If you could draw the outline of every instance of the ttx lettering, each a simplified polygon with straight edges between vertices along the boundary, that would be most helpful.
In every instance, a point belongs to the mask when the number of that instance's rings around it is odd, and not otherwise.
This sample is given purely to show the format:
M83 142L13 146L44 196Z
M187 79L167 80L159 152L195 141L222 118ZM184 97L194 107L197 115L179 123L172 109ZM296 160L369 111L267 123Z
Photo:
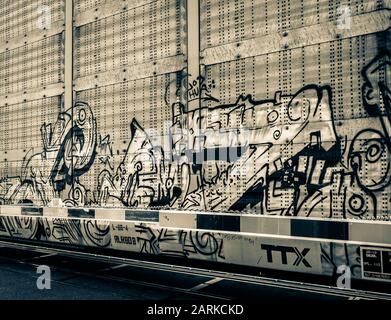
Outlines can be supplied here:
M298 249L294 247L281 246L273 245L261 245L261 249L266 251L267 255L267 260L269 263L273 263L273 252L275 252L280 253L281 261L282 265L288 265L288 254L292 254L296 255L296 259L293 263L294 266L298 266L301 264L308 268L312 268L309 262L305 259L305 257L311 249L307 248L306 248L301 251Z

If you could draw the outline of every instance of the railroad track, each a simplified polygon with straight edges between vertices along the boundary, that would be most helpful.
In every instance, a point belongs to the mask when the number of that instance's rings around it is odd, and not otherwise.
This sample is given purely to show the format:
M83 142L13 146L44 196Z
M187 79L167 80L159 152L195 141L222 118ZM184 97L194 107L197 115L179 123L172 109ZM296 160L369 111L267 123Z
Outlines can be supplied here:
M391 300L391 294L365 291L354 289L341 289L336 287L278 279L212 270L169 264L132 259L121 257L70 250L66 249L42 246L36 244L5 241L0 241L0 248L5 248L15 250L38 253L42 255L31 258L18 260L17 262L34 266L40 266L39 261L50 256L57 256L68 259L77 259L87 262L99 262L108 263L110 266L98 272L86 272L55 266L53 270L65 271L77 275L91 277L98 279L113 281L168 291L179 294L200 299L231 300L235 298L228 294L214 294L202 291L205 287L212 286L222 281L229 282L234 285L250 284L264 289L271 288L276 288L298 292L313 293L341 299L354 300ZM151 270L155 272L168 272L172 274L184 275L196 277L207 277L208 281L196 285L190 288L183 288L161 284L115 276L108 274L102 274L101 271L108 271L124 267L131 267L140 269Z

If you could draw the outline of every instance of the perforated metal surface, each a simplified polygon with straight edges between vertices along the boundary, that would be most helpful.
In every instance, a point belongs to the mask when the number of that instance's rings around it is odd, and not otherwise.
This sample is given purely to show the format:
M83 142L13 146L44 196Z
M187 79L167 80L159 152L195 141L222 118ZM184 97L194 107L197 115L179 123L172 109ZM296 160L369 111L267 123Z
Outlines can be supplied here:
M119 168L125 157L131 159L139 150L128 150L133 135L131 125L134 120L138 128L146 131L151 142L155 145L169 144L169 129L172 123L171 108L172 100L175 95L177 78L178 74L167 74L149 78L135 80L84 91L77 93L77 100L88 102L92 108L97 121L98 143L98 156L94 164L87 173L83 176L82 183L93 190L98 190L99 176L102 171ZM98 191L95 195L97 200L99 196ZM114 202L112 205L119 205ZM169 154L165 155L169 158Z
M64 75L63 50L63 33L57 33L58 26L64 24L64 1L36 1L1 1L0 10L0 113L0 192L3 203L5 198L11 203L18 203L29 201L39 204L45 204L40 195L43 189L36 185L22 184L35 178L41 183L49 183L41 176L51 170L50 163L53 159L53 155L43 150L43 140L41 126L48 123L55 122L61 109L61 97Z
M0 96L4 97L13 93L22 93L27 90L40 89L51 84L63 82L62 49L62 35L58 35L21 47L1 53L0 54L0 74L3 84L0 88Z
M269 44L263 41L279 41L297 28L296 35L302 34L305 40L306 27L333 21L335 31L343 33L344 26L340 26L342 14L347 7L350 14L344 23L349 23L353 16L358 16L388 7L387 3L379 1L216 1L201 0L201 44L205 63L213 60L213 64L204 66L205 83L210 83L202 104L210 110L204 114L209 119L205 127L221 126L223 131L234 127L244 132L248 130L260 130L255 149L263 144L272 143L268 151L254 157L247 155L246 164L238 166L236 175L230 174L232 191L226 192L227 184L219 184L214 193L225 200L218 205L227 210L249 190L249 184L256 175L263 183L263 190L248 195L247 206L257 204L253 210L270 214L317 215L339 217L353 216L362 218L364 211L371 212L378 216L388 217L390 210L389 200L390 192L389 185L385 188L366 188L371 182L389 179L390 151L384 144L377 160L369 163L361 162L357 182L352 174L352 158L359 152L369 152L368 146L378 134L377 129L389 126L384 105L380 102L375 116L362 93L365 83L365 70L368 65L379 65L379 72L371 74L371 83L387 83L387 67L382 69L383 62L387 63L389 33L368 34L328 41L320 36L317 44L290 49L288 44L284 50L252 56L245 49ZM293 122L304 126L309 117L301 112L294 120L289 113L289 100L301 89L313 84L328 87L330 98L328 105L321 104L321 110L312 121L316 122L313 131L318 127L322 144L335 143L336 151L329 155L335 164L328 168L325 161L314 161L318 152L299 157L298 163L290 167L288 159L294 159L299 150L305 150L312 138L299 137L302 132L296 132ZM306 185L284 184L285 175L275 181L272 175L285 167L291 173L296 170L308 173ZM216 185L217 173L231 168L226 164L210 161L205 167L205 178L212 185ZM260 112L254 114L252 101L274 101L266 105L263 120ZM307 202L313 194L312 186L320 183L333 185L330 189L320 187L319 199ZM236 107L237 119L231 112L227 122L221 120L221 114L227 105ZM335 132L330 135L322 131L322 123L331 122ZM292 131L293 139L282 139L285 131ZM383 128L384 139L389 141L389 129ZM271 114L279 118L278 122L270 123ZM275 133L274 139L268 140L268 130ZM212 108L222 108L219 117ZM256 39L246 47L244 40ZM275 109L276 100L281 101L283 105ZM236 46L236 60L230 51ZM381 53L387 53L382 59L377 60ZM268 174L260 174L262 166ZM219 46L233 43L221 50ZM276 94L287 99L275 99ZM331 191L345 189L346 193ZM220 101L208 99L209 95ZM337 171L341 175L334 180ZM217 47L214 51L204 49ZM247 58L241 58L242 52Z
M370 0L329 1L319 0L199 0L200 27L198 31L198 17L187 11L187 0L148 1L74 0L73 65L64 67L64 33L47 36L40 34L32 42L0 51L0 77L5 80L0 87L0 97L4 96L1 141L2 176L6 178L17 177L19 185L3 183L3 201L9 203L22 199L47 204L57 197L72 206L166 207L190 210L235 211L263 214L349 218L388 217L390 209L391 155L391 110L389 81L391 61L389 22L391 5L389 1ZM64 71L73 69L74 106L62 105L57 88L64 83ZM10 3L1 10L3 21L11 21L3 30L4 37L11 37L9 27L16 23L15 36L27 32L32 24L23 24L11 14ZM54 21L64 19L63 4L53 7ZM41 157L30 157L29 148L43 152ZM13 148L14 165L4 153ZM187 51L196 48L199 55ZM67 81L67 91L73 84ZM45 93L49 86L52 94Z
M16 37L28 37L29 32L36 30L39 25L39 21L47 7L50 11L50 19L52 24L64 20L64 1L54 0L2 0L0 3L0 42L4 40L9 41Z
M145 3L129 5L121 13L107 14L93 22L76 28L75 37L75 83L88 85L87 77L95 80L95 88L77 91L76 99L87 102L91 107L97 122L98 144L98 154L94 163L80 181L81 185L92 191L86 200L87 204L97 202L101 205L119 205L118 199L103 201L102 184L109 183L108 192L121 199L121 182L115 180L125 161L136 157L139 150L133 150L131 146L135 130L147 133L150 143L157 146L164 144L169 145L169 129L172 123L171 105L176 101L177 82L181 80L181 69L185 68L184 64L167 69L165 64L159 65L162 59L186 55L185 29L185 2L176 0L167 0L163 1L144 1ZM150 190L158 190L162 182L155 178L160 174L153 165L146 162L145 175L149 182ZM152 75L147 75L140 68L138 74L132 74L135 66L148 64L152 67L159 66ZM76 6L76 15L94 8L93 2L80 1ZM140 205L145 206L148 201L139 200ZM165 150L169 159L169 151Z
M75 7L77 12L84 12L88 10L97 8L102 4L103 0L77 0L75 3Z
M75 42L76 56L75 77L80 77L126 67L130 65L143 63L177 55L183 54L185 49L182 17L184 13L181 1L173 0L165 0L163 1L153 1L148 4L125 10L121 13L110 16L80 27L76 29L76 38Z
M331 21L337 21L340 17L338 9L348 8L351 15L358 15L369 12L388 7L387 1L371 0L349 0L345 1L339 0L251 0L201 0L200 6L201 10L201 22L202 30L201 45L202 49L256 37L268 34L279 33L297 28L314 25Z

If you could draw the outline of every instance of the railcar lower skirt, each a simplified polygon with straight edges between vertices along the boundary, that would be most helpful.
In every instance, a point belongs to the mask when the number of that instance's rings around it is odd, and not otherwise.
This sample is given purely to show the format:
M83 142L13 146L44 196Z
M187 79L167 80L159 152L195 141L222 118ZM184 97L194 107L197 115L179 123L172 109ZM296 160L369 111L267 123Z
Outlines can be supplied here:
M163 255L278 270L329 276L335 275L338 269L346 266L350 268L352 278L381 281L391 281L391 222L384 221L340 220L258 216L252 215L214 214L203 212L195 212L138 210L55 208L11 207L3 206L0 212L0 236L12 238L110 249L155 255Z

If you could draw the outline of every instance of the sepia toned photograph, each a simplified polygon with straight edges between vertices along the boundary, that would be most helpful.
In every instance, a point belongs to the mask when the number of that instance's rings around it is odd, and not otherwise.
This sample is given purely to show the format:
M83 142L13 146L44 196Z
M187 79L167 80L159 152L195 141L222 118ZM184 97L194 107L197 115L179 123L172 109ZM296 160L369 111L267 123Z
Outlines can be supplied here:
M391 301L391 0L0 0L0 301L128 301L122 305L139 311L139 319L215 317L253 319L249 312L274 302L329 303L349 303Z

